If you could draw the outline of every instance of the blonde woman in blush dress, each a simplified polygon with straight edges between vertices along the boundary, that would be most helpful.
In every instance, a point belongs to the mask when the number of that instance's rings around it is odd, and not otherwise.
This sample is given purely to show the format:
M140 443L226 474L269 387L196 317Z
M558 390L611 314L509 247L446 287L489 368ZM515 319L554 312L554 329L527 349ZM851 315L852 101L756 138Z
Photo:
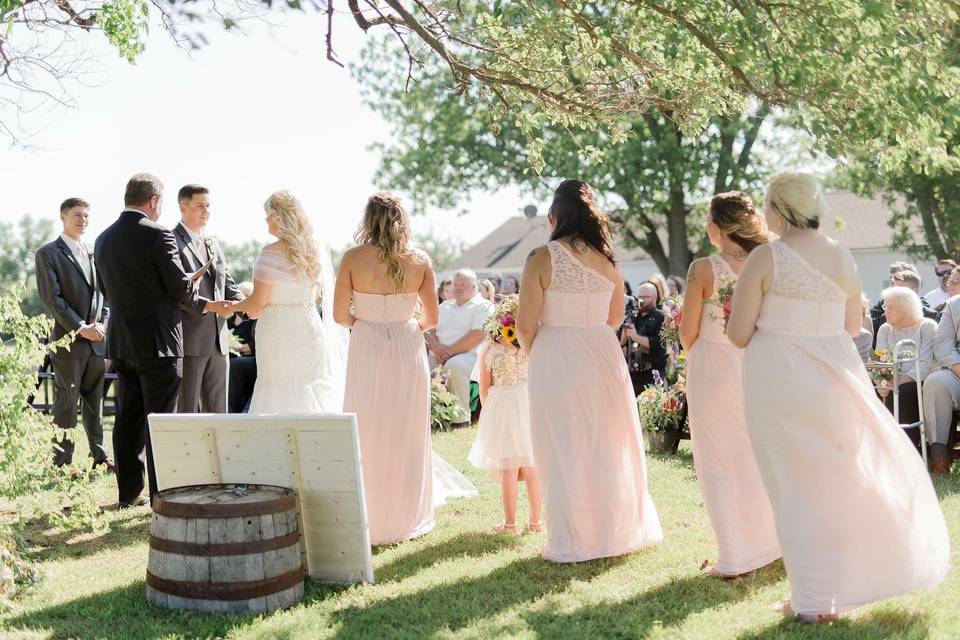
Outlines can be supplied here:
M851 252L818 231L823 202L815 178L803 173L780 173L770 180L765 204L769 229L781 239L753 250L740 275L726 333L733 344L746 348L743 365L746 418L757 463L771 502L791 593L777 609L811 622L833 621L842 612L879 600L938 585L948 573L950 549L945 521L929 476L906 435L878 399L851 338L859 334L861 325L861 281Z
M370 537L373 545L397 542L423 535L434 527L434 509L448 497L475 495L476 491L462 475L432 453L430 426L430 375L423 333L436 325L439 315L436 279L429 257L411 246L409 220L398 197L389 193L377 193L368 200L362 223L356 235L358 246L344 253L337 280L333 315L338 323L352 329L348 361L344 411L357 414ZM419 320L414 316L419 304L421 311Z
M659 519L647 487L647 473L637 405L628 372L615 332L624 318L624 284L613 256L607 219L596 203L590 186L578 180L566 180L556 189L548 218L552 228L551 241L530 254L523 272L517 323L520 345L529 351L528 381L533 449L546 504L547 541L542 557L555 562L575 562L625 554L663 539Z
M302 205L290 191L280 191L271 195L264 205L269 233L279 239L262 250L253 267L254 288L251 295L231 308L236 313L248 313L257 317L257 360L258 374L250 405L250 414L299 413L338 413L342 410L345 363L348 335L333 322L332 304L334 275L328 249L318 245ZM317 308L319 302L325 312L322 318Z
M686 390L694 461L701 492L717 540L718 554L716 563L705 568L707 575L730 578L756 570L779 558L780 554L773 514L753 453L745 420L741 376L742 350L732 345L725 335L725 309L716 296L721 287L734 283L750 252L767 241L766 224L748 196L740 191L715 195L710 204L707 220L707 233L711 243L720 253L693 262L689 270L679 338L687 354Z

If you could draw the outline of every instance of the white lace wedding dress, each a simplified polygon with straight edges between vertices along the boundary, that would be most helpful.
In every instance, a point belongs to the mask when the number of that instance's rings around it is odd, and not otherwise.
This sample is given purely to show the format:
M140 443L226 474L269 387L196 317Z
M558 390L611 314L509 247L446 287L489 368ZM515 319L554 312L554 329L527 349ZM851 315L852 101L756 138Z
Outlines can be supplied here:
M281 251L268 247L261 252L253 267L254 280L272 285L269 301L259 315L256 330L258 372L250 407L250 414L309 414L342 412L343 397L342 373L334 370L327 340L328 332L318 310L319 287L316 282L296 271Z

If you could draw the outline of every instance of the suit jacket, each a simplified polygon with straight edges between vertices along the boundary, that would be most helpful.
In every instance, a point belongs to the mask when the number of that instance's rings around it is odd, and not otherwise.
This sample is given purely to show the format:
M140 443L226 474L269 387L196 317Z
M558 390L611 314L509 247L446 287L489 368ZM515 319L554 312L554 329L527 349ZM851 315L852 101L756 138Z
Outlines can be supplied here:
M213 300L242 300L243 296L228 272L225 258L221 245L214 239L206 239L206 245L203 252L198 252L187 229L180 223L173 230L182 264L187 271L195 272L213 256L214 261L209 270L199 281L199 292L202 297ZM225 319L214 313L209 313L199 316L186 314L183 318L184 356L209 356L215 348L224 356L229 353L229 337Z
M55 321L49 340L55 341L86 324L97 322L108 324L109 311L102 293L98 287L94 257L90 255L90 266L92 282L88 282L81 265L64 240L59 238L42 246L35 255L38 293L47 311ZM70 349L79 343L88 342L96 355L104 357L106 348L105 341L91 342L77 335Z
M131 360L183 356L181 304L197 315L201 315L208 300L199 295L182 266L174 234L138 211L124 210L118 219L96 239L95 256L101 290L110 301L111 315L106 337L108 357Z
M949 368L954 365L960 364L960 296L954 296L945 303L934 341L934 349L935 357L943 368Z

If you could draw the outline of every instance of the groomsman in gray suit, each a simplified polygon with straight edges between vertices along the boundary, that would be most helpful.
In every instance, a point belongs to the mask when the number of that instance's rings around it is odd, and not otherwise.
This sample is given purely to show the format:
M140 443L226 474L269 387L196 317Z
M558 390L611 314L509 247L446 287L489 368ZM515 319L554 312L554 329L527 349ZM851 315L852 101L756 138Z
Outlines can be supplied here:
M55 321L50 340L55 341L72 332L76 334L68 349L59 349L51 355L54 378L53 418L60 429L71 430L77 426L77 402L81 400L81 414L89 445L89 451L95 465L105 465L110 471L115 467L104 447L103 436L102 404L105 370L105 335L109 312L97 283L97 275L93 256L81 239L89 222L89 203L79 198L70 198L61 203L60 212L63 230L59 237L39 249L36 254L36 277L39 295L47 311ZM55 454L54 462L58 467L72 463L74 442L65 434Z
M229 337L225 319L214 312L197 316L186 314L182 318L184 355L183 372L177 410L181 413L227 413ZM201 185L191 184L181 188L178 194L181 222L173 229L181 260L187 272L196 272L212 259L209 270L197 281L200 297L214 300L240 301L244 297L228 272L223 250L216 240L204 237L204 229L209 217L209 190Z

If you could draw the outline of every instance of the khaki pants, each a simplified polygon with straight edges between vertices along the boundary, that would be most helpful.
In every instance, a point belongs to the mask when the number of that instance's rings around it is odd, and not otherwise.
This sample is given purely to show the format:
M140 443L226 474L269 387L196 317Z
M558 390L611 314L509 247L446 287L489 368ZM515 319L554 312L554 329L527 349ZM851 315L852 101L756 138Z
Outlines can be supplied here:
M923 399L924 417L928 442L932 444L948 444L954 411L960 407L960 380L949 369L943 369L932 373L928 376L923 385Z

